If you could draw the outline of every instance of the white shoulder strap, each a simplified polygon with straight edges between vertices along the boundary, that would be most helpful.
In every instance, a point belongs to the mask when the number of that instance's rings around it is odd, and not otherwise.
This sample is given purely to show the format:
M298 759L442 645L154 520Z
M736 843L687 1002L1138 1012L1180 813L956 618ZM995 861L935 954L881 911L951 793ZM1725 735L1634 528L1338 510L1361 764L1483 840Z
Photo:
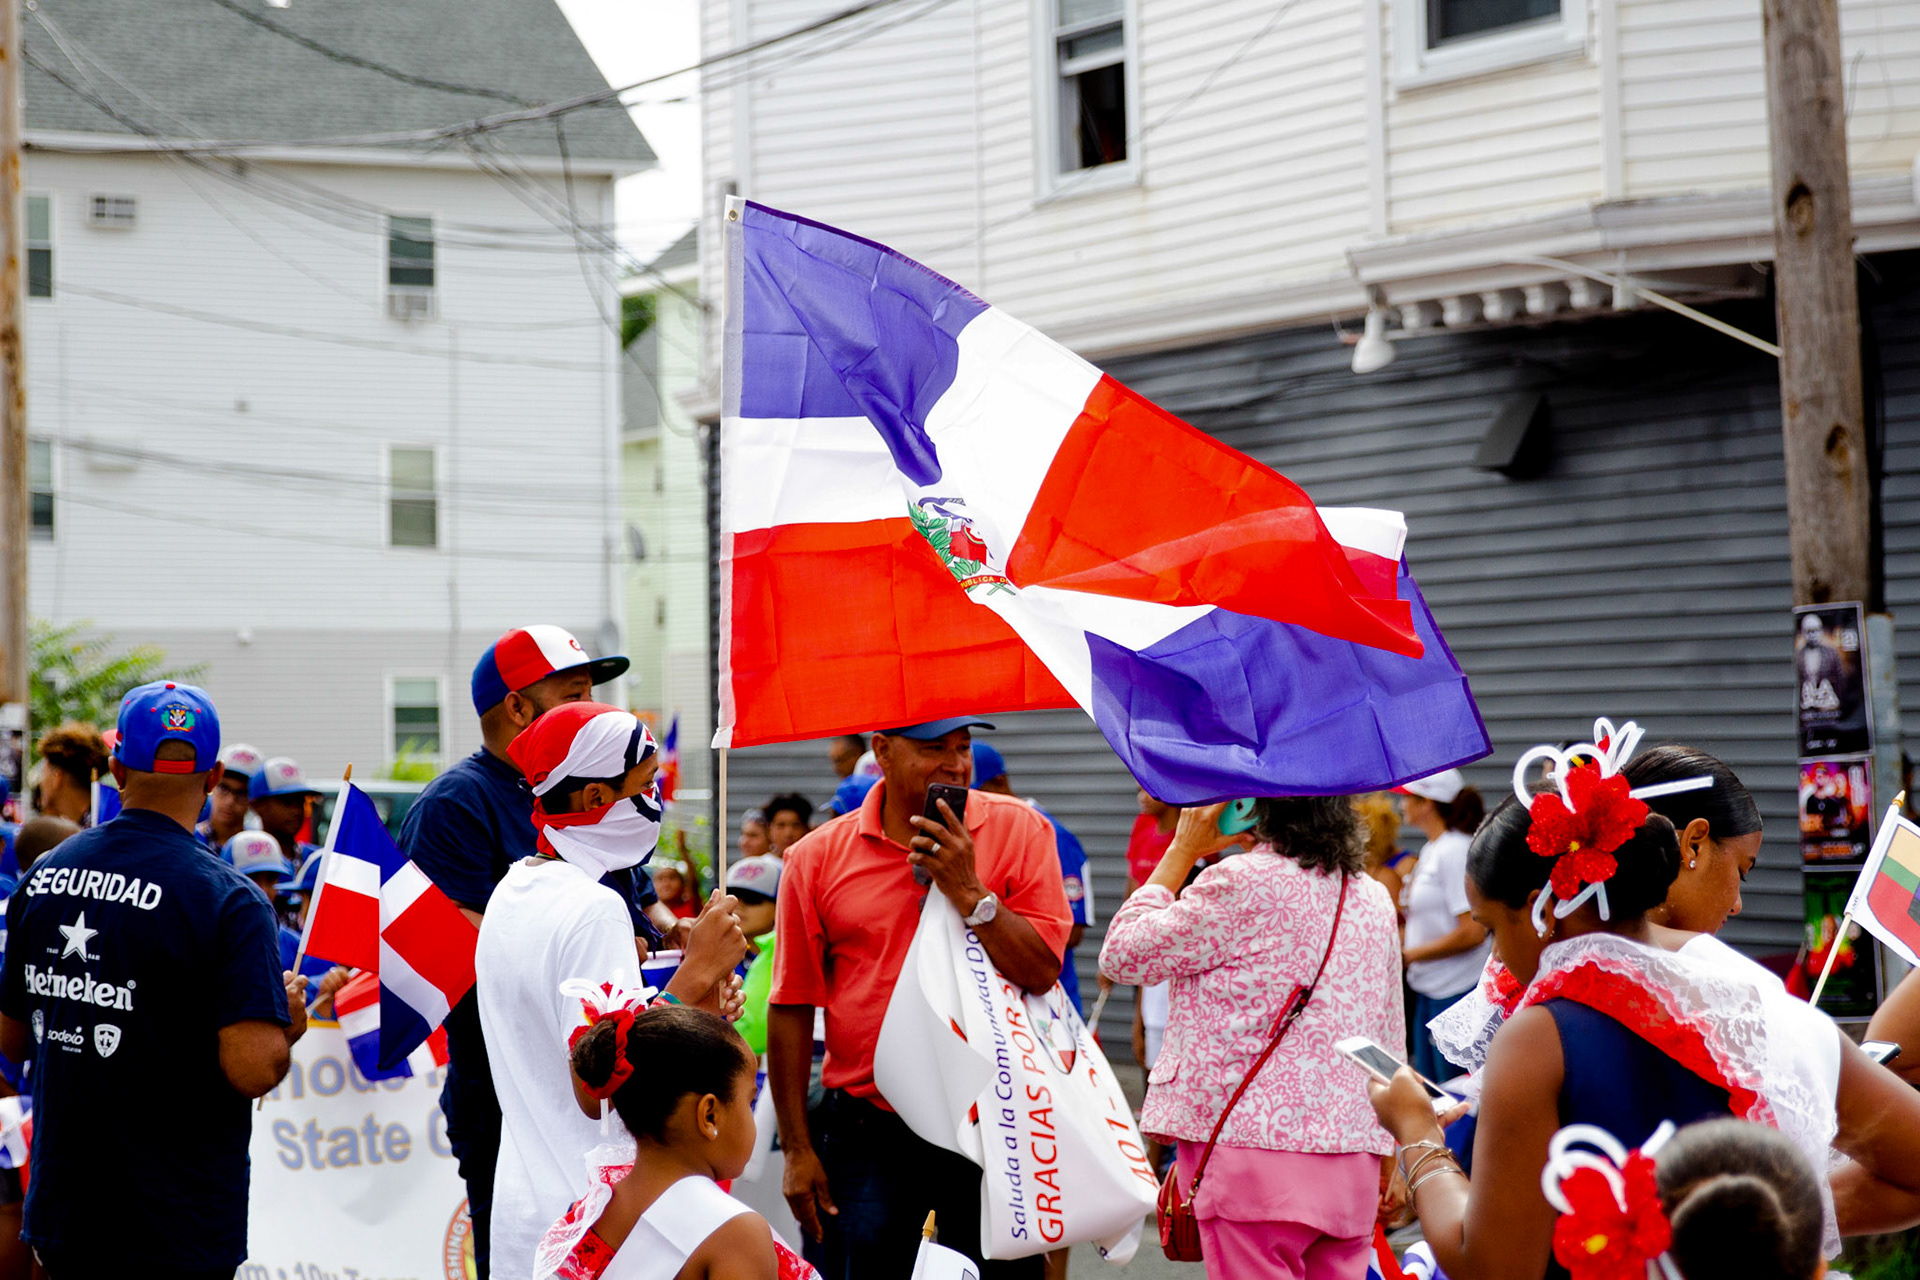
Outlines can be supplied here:
M689 1256L716 1230L735 1217L752 1211L747 1205L729 1195L710 1179L691 1175L672 1185L647 1209L642 1219L685 1256Z

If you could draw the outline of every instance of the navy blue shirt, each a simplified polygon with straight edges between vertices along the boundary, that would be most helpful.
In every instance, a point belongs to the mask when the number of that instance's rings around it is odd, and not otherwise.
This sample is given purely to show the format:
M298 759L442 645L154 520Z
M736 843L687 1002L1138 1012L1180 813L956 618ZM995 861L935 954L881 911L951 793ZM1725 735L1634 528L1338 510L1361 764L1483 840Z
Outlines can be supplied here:
M274 913L259 891L234 869L206 856L204 846L183 826L152 810L128 809L104 825L81 832L38 861L11 899L0 1010L33 1028L34 1133L23 1239L94 1267L139 1270L233 1269L245 1258L252 1104L227 1082L218 1058L218 1031L243 1020L289 1024ZM99 1210L105 1172L138 1193L117 1197L106 1219Z

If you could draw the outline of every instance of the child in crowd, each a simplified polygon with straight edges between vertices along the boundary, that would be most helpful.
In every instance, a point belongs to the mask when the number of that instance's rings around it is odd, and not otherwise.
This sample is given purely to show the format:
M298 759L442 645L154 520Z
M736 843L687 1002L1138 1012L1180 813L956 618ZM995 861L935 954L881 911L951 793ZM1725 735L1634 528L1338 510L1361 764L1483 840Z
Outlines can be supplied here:
M740 858L745 859L761 856L770 853L772 848L768 834L766 816L762 810L756 807L745 810L741 815L738 848Z
M736 910L743 933L748 940L749 953L744 965L744 1008L736 1027L757 1055L766 1053L767 1016L773 965L777 892L783 863L779 858L768 855L737 862L727 869L726 889L739 903Z
M535 1257L536 1280L818 1280L818 1273L776 1238L765 1220L716 1185L742 1173L756 1142L753 1103L757 1062L743 1039L720 1017L703 1010L661 1003L635 1011L630 1005L603 1012L574 1042L571 1059L576 1100L585 1113L599 1117L605 1099L635 1142L630 1155L605 1145L589 1155L591 1189L546 1234Z
M686 863L673 858L656 858L651 862L649 869L659 901L678 919L689 919L698 915L701 907L697 892L692 889Z

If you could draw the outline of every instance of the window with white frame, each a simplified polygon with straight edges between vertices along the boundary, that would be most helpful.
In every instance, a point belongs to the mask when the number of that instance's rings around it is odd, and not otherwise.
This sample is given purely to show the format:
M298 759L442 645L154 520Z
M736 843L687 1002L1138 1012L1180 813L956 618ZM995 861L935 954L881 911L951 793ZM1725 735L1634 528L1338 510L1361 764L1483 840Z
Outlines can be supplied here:
M442 749L441 681L436 677L392 677L391 683L392 725L392 749L395 757L423 757L439 759Z
M388 283L392 286L431 288L435 283L435 248L431 217L393 215L388 217Z
M1063 175L1124 163L1129 157L1129 44L1124 0L1047 0L1052 16L1052 58L1055 82L1056 172Z
M396 547L417 547L432 548L437 546L437 500L435 454L431 447L396 446L389 449L389 545Z
M1536 61L1582 53L1588 46L1588 0L1394 0L1394 76L1397 86L1405 87L1475 75Z
M51 227L51 199L44 195L27 195L26 200L27 234L26 238L28 286L28 297L49 298L53 296L53 251Z
M30 535L37 540L51 540L55 534L55 491L53 471L53 442L46 439L30 439L28 443L28 479L30 514Z

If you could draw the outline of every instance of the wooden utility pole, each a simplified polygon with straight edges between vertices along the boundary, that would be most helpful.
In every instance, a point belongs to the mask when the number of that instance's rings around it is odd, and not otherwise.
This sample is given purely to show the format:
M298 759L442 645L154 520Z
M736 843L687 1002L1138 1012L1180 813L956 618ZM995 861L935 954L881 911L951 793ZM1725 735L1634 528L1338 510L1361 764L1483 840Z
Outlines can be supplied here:
M24 100L20 0L0 0L0 707L28 702L28 541L30 533L28 461L22 321L25 250L21 160Z
M1777 323L1794 603L1807 604L1857 600L1872 608L1871 486L1865 429L1845 114L1845 90L1836 0L1762 0L1770 127Z

